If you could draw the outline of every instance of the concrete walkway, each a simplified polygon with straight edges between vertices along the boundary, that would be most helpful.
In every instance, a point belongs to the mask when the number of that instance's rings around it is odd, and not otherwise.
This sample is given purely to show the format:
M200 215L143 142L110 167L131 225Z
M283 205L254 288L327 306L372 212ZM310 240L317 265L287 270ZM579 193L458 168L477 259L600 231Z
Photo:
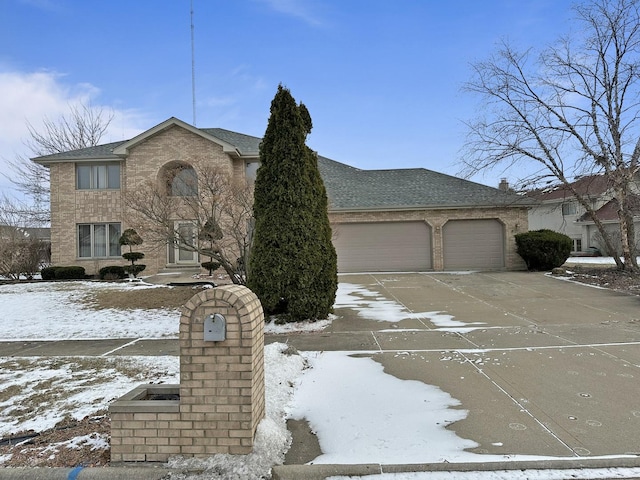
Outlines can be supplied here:
M498 272L469 274L373 274L340 276L340 282L360 285L412 312L443 312L471 328L458 330L439 326L424 319L408 319L396 323L372 320L361 308L342 308L335 311L339 318L323 333L268 336L266 342L286 342L301 350L323 350L358 351L383 365L385 372L402 379L416 380L438 387L460 401L461 407L469 411L468 417L450 426L458 436L477 442L478 464L446 465L447 470L505 468L482 462L482 454L559 457L560 462L507 462L514 469L557 466L640 466L640 389L640 298L562 281L541 274L521 272ZM0 356L111 355L178 355L177 340L120 339L97 341L24 342L0 342ZM321 454L318 443L303 421L289 424L295 439L284 466L274 468L275 479L322 478L329 474L367 474L406 469L442 469L443 465L409 466L301 466ZM635 457L598 459L594 457L624 455Z

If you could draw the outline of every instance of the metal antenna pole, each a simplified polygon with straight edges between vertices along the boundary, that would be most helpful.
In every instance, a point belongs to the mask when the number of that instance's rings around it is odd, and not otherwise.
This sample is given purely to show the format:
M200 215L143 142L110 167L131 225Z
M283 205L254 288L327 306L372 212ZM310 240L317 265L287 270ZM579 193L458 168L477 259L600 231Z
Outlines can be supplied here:
M190 11L191 21L191 40L192 80L192 98L193 120L193 125L196 126L196 100L195 77L195 63L194 30L194 17L193 0L191 0L191 7Z

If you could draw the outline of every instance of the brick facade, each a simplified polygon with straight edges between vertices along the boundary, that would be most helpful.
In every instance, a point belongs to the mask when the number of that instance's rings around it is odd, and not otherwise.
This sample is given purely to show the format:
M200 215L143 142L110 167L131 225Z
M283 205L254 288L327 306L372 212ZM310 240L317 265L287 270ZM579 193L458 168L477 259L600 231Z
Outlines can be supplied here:
M515 234L528 231L528 208L512 208L476 208L454 209L443 209L361 212L334 212L329 214L330 220L335 229L342 223L417 221L423 221L431 228L432 262L433 270L438 271L444 270L444 254L442 228L449 220L497 219L504 226L505 264L505 270L526 270L526 265L516 251Z
M127 156L121 162L121 190L76 190L75 162L54 163L50 166L51 182L51 216L52 260L53 265L82 265L88 274L96 274L100 268L106 265L126 265L126 261L120 257L99 259L78 257L77 225L81 223L98 223L119 222L123 231L128 228L137 228L144 239L143 231L138 220L135 226L131 224L134 217L125 205L124 196L150 181L158 181L163 166L173 162L180 162L191 165L197 169L197 165L204 163L210 166L216 166L237 178L244 175L244 162L225 153L221 146L178 126L172 126L142 141L129 150ZM156 273L167 266L167 246L146 242L138 249L146 254L142 263L147 265L144 275Z
M121 190L77 190L75 184L75 163L71 161L50 164L51 180L51 227L52 261L54 265L82 265L88 274L96 274L101 267L107 265L125 265L126 261L120 257L104 258L79 258L78 247L78 224L120 222L122 231L128 228L136 228L146 242L138 250L146 254L142 263L148 265L143 275L152 275L166 268L169 261L167 244L153 244L144 233L144 221L136 218L126 206L125 196L151 181L159 181L163 167L174 162L191 165L197 170L198 164L205 164L225 170L235 178L244 178L245 159L217 143L173 122L168 121L142 135L138 141L127 142L129 149L110 156L109 161L120 158L121 174ZM330 220L334 226L347 222L364 222L420 220L431 226L432 268L437 271L444 269L442 227L450 220L475 219L496 219L504 225L505 268L509 270L525 269L525 264L516 252L514 234L528 230L527 207L512 206L503 208L479 207L452 209L425 209L382 211L330 212ZM194 260L193 266L198 267L198 262Z

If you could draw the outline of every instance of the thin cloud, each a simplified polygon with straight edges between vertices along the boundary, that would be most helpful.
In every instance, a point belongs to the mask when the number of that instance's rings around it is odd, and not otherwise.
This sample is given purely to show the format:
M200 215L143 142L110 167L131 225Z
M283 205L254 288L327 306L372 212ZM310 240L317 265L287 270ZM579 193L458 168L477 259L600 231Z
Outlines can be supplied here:
M313 26L322 26L324 22L320 15L315 11L312 10L313 2L306 0L257 0L280 13L297 18Z

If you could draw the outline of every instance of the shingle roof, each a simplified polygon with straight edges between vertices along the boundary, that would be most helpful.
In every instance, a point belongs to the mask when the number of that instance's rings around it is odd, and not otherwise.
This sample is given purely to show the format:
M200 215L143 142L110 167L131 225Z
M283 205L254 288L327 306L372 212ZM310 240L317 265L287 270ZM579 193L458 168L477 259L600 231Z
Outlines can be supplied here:
M595 213L599 220L604 221L619 221L618 210L618 201L614 198L609 201L599 208ZM631 194L628 198L631 213L635 216L640 215L640 196ZM581 217L576 220L580 222L594 223L589 213L584 213Z
M600 175L588 175L580 178L571 183L573 187L579 194L589 196L599 196L608 190L609 186L607 177ZM557 184L546 188L535 190L527 193L527 195L541 201L560 200L573 197L574 196L569 187L563 184Z
M367 210L417 208L436 208L514 206L531 206L538 203L530 198L433 171L420 168L408 169L373 170L362 170L318 155L318 166L326 187L331 210ZM118 147L128 142L126 140L63 153L39 157L32 160L46 163L50 161L76 161L84 159L121 159L112 152ZM234 146L243 157L258 157L261 138L219 128L202 128L202 132Z
M330 201L330 209L338 210L362 209L366 210L414 208L443 208L493 206L531 206L538 203L525 197L448 175L421 168L384 170L362 170L342 164L320 156L318 162L320 171L325 183Z

